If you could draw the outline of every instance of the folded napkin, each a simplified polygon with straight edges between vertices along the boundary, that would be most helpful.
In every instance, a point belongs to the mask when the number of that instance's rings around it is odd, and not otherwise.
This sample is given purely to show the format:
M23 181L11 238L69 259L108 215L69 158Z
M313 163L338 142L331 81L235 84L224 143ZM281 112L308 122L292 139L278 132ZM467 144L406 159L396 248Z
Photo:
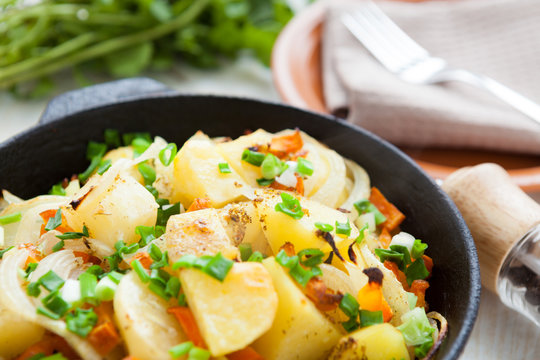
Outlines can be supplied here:
M343 25L340 18L343 13L354 11L359 1L328 1L328 10L324 24L322 50L324 93L327 107L335 114L346 114L348 120L398 145L420 147L478 148L540 155L540 125L485 91L466 84L456 82L432 85L415 85L404 82L388 71L370 55ZM540 104L540 0L451 0L414 3L391 1L376 1L382 10L406 32L433 55L446 59L450 65L489 76Z

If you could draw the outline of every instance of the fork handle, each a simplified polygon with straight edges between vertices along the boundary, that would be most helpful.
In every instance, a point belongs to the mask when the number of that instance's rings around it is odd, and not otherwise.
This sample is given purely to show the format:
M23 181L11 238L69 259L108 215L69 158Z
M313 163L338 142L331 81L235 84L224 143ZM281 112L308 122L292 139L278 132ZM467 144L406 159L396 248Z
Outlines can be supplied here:
M453 69L455 70L444 71L438 74L433 80L437 82L446 81L461 81L478 87L488 91L501 100L505 102L537 122L540 125L540 106L531 100L489 77L472 73L468 71L459 69Z

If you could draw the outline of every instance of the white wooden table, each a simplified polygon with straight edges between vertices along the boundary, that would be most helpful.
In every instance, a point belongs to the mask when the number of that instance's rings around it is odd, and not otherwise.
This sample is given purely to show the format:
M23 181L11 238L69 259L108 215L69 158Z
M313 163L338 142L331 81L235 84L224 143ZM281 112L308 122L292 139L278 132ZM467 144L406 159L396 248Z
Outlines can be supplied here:
M505 307L495 295L483 289L478 319L461 359L526 359L535 360L540 359L540 329L521 316ZM219 70L209 71L200 71L179 66L170 73L149 75L181 92L221 94L246 96L276 101L280 100L272 84L270 71L249 58L242 58L237 62L229 64ZM47 100L39 100L25 101L17 100L4 93L0 93L0 142L19 132L28 128L35 124L46 104ZM66 90L73 85L66 81L62 81L61 89ZM540 201L540 194L536 194L535 198Z

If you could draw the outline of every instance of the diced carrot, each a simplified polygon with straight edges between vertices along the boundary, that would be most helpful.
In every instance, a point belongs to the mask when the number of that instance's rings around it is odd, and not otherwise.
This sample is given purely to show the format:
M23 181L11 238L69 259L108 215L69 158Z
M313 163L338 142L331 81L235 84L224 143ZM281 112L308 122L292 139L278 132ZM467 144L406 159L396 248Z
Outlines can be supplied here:
M40 261L43 257L41 253L38 249L36 245L30 243L26 243L18 246L19 249L27 249L30 253L28 257L25 262L25 268L31 263L36 263Z
M40 214L44 222L41 227L40 236L44 234L46 232L45 227L51 217L52 219L56 214L57 210L53 209L49 209L42 212ZM67 221L64 215L62 213L61 217L62 221L61 220L61 225L54 229L62 233L69 232L73 232L73 229L67 225Z
M392 237L390 233L386 227L383 227L379 236L379 241L384 249L387 249L391 243Z
M387 220L383 223L383 227L385 227L390 231L394 230L405 218L404 214L399 211L394 205L387 200L384 196L376 187L372 187L370 196L369 201L385 216Z
M83 262L86 263L91 263L97 265L101 264L102 260L97 257L81 251L73 251L74 256L82 258Z
M369 282L358 292L358 302L362 310L375 311L382 311L383 318L384 322L388 322L392 318L393 314L391 309L386 301L383 296L382 292L381 285L375 282Z
M403 271L399 270L399 268L397 264L391 261L387 260L385 260L383 264L385 267L393 272L397 279L402 285L404 289L404 290L408 291L409 286L406 280L406 276Z
M430 274L428 277L428 278L431 276L433 267L433 259L428 256L424 254L422 257L424 261L426 268Z
M303 146L303 141L299 130L297 129L294 133L287 135L273 137L271 141L269 151L273 154L279 158L284 158L288 155L297 152L301 150Z
M229 354L227 355L226 356L228 360L263 360L265 359L252 348L248 346L248 347Z
M153 261L150 256L147 252L139 252L134 256L133 260L138 259L143 267L147 269L149 269L153 262Z
M187 212L205 209L207 208L211 208L211 202L209 198L196 198L193 202L189 207L187 211Z
M411 285L410 289L407 291L414 293L417 297L418 298L416 306L419 307L423 307L427 309L427 304L425 300L425 293L426 291L429 287L429 283L425 280L414 280Z
M167 310L167 312L173 314L177 319L189 340L192 341L195 346L203 348L207 348L204 339L201 334L196 321L191 310L187 307L178 306L176 307L172 307Z
M103 356L107 355L111 351L121 342L121 340L117 330L114 325L114 311L112 306L112 302L101 302L99 306L95 307L94 311L98 317L98 321L96 325L92 330L88 336L87 339L98 353Z
M23 353L16 358L18 360L27 360L39 354L42 354L46 356L49 356L56 352L60 352L63 356L71 360L80 358L77 354L69 345L63 338L57 335L48 334L43 337L43 339L27 348Z
M128 356L126 357L125 357L121 360L139 360L139 359L133 356Z
M279 250L284 250L287 256L293 256L296 254L295 251L294 244L290 243L291 242L286 242L281 246Z
M295 189L297 193L303 196L304 194L304 182L302 177L298 175L295 175L295 176L297 180L296 188Z
M331 289L326 287L326 286L320 277L312 277L308 282L305 287L304 291L306 295L315 305L319 310L324 312L331 311L337 308L343 296L335 292Z

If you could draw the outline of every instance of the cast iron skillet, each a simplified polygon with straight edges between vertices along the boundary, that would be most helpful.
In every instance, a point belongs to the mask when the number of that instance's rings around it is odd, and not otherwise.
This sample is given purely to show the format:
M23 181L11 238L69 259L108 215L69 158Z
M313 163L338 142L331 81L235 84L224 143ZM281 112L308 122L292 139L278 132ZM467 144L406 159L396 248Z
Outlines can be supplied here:
M136 78L99 85L67 93L56 98L49 104L37 126L0 144L0 187L24 198L44 193L55 183L86 168L85 151L88 140L102 141L103 131L110 127L122 132L147 131L180 145L199 129L212 136L240 136L247 129L263 128L271 132L298 127L346 157L354 160L366 169L372 181L407 216L402 228L429 243L427 253L433 258L435 266L427 298L431 309L441 312L448 320L450 332L436 359L456 359L462 351L476 319L480 295L479 267L475 247L469 231L457 209L445 194L415 163L393 146L366 131L331 117L277 104L238 98L180 95L150 79Z

